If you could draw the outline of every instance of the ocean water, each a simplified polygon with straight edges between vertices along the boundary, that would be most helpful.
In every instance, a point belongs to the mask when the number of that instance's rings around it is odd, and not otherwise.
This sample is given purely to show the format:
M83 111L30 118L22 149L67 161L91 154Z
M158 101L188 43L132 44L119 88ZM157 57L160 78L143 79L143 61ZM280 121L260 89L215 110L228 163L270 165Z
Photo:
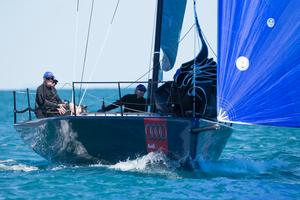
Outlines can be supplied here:
M171 165L164 156L159 154L151 154L132 160L120 162L115 165L67 166L51 164L34 152L24 144L13 127L13 100L11 91L0 91L0 199L128 199L300 199L300 129L257 126L233 125L234 131L219 161L213 162L200 162L201 169L190 171L182 171ZM119 94L110 90L89 90L83 103L88 106L89 110L95 110L100 107L102 97L112 96L110 102ZM17 105L19 109L26 105L26 96L19 92ZM68 99L70 91L64 90L59 92L63 98ZM24 114L18 120L28 119L28 114ZM30 98L33 103L34 94L30 94Z

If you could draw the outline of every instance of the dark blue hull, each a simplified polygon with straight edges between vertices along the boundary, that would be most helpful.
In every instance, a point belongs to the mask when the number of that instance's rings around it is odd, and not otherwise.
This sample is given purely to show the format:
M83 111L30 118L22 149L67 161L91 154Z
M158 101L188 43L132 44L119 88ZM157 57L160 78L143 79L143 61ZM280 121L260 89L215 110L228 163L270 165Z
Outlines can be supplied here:
M26 144L30 145L33 150L48 160L55 163L71 164L92 163L97 163L112 164L129 159L133 159L153 151L163 151L171 160L178 160L182 162L192 159L214 160L218 159L226 143L232 132L231 128L217 123L205 120L198 120L196 129L194 123L189 119L172 117L120 116L69 116L65 117L48 118L20 123L15 125L16 130L21 133L21 136Z

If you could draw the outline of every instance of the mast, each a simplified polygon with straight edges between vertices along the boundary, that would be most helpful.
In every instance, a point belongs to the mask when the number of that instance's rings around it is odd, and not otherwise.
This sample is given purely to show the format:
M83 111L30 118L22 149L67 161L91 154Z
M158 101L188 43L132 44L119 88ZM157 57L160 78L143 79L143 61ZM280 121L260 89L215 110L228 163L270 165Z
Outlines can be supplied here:
M150 103L150 110L151 112L155 112L156 109L155 108L154 93L156 90L158 86L158 75L160 67L160 60L159 62L160 57L160 53L161 33L162 16L163 8L163 0L157 0L157 5L156 22L155 41L154 47L153 64L153 69L151 86Z

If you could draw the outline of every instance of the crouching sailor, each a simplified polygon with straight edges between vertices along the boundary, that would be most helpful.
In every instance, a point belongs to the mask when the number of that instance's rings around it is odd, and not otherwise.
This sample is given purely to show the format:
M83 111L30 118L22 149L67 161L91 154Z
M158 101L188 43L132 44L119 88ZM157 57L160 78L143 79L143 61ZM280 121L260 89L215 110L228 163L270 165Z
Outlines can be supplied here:
M103 104L102 108L97 111L98 112L104 112L109 111L118 107L119 106L124 105L124 112L147 112L147 107L146 100L144 97L145 91L146 93L146 88L144 85L140 84L136 87L134 94L128 94L124 96L119 100L107 106L104 106Z
M66 115L70 115L71 111L68 109L73 109L73 105L68 105L62 101L57 92L55 88L55 86L58 82L55 78L52 72L45 72L43 76L43 84L40 85L37 89L36 94L35 113L37 118L52 117ZM80 113L80 110L76 110L76 114Z

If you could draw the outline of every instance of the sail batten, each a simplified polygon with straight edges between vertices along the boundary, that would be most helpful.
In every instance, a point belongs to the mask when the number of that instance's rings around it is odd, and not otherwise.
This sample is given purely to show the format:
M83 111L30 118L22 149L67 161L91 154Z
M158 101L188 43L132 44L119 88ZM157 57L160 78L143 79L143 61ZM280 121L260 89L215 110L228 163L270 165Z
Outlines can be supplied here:
M298 0L292 0L288 1L276 0L255 1L247 0L242 1L236 0L219 0L218 59L218 86L217 88L218 114L220 118L225 118L229 121L256 124L267 124L272 125L300 127L300 45L300 12L298 4Z

